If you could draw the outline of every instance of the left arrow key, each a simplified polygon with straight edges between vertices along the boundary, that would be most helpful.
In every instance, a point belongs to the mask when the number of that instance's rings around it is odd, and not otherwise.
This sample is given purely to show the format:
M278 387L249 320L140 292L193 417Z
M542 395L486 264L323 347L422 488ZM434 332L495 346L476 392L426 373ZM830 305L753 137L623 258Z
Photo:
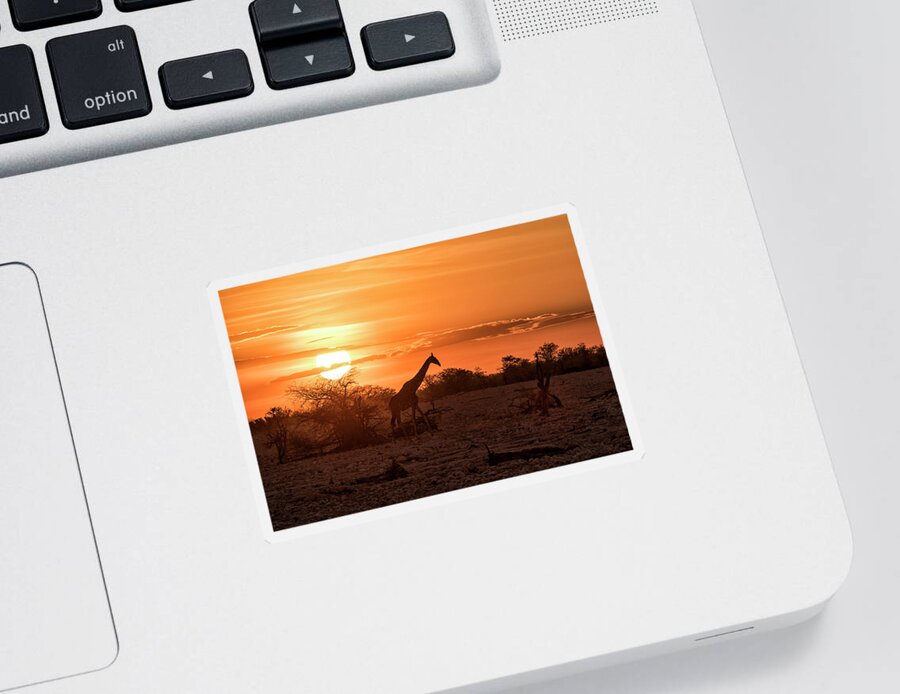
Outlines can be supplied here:
M244 52L238 49L170 61L159 67L159 77L165 101L171 109L181 109L248 96L254 91L254 85L248 61Z

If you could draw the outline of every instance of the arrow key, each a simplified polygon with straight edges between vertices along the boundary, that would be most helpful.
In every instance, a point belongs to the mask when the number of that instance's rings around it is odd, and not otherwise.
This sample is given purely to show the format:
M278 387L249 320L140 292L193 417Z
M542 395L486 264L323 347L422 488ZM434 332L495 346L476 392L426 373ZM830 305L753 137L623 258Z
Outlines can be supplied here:
M354 72L355 66L347 39L343 34L329 35L300 43L277 44L271 47L264 47L261 51L265 73L269 85L274 89L286 89L349 76Z
M265 44L284 39L294 39L325 31L342 31L344 26L339 6L337 0L255 0L250 6L250 12L258 44Z
M253 92L254 86L247 58L244 52L238 49L226 51L172 61L166 63L159 68L159 76L166 104L173 109L179 109L228 100L247 96Z
M441 11L422 14L369 24L363 28L361 35L368 63L374 70L385 70L430 61L447 58L454 54L455 46L447 17Z

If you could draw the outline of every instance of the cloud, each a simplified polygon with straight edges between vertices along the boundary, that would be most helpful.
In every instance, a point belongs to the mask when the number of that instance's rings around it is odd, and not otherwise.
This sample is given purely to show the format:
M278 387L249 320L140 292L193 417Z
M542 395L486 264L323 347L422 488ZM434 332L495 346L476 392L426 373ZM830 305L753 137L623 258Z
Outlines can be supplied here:
M273 384L281 382L292 381L320 374L324 370L321 368L316 368L292 373L288 375L279 377L268 382Z
M312 359L323 352L324 348L316 348L299 351L243 358L244 359L235 359L235 364L241 367L247 367L262 364L274 364L286 361L300 361L306 359ZM357 346L340 346L340 349L346 351L353 351L361 348Z
M300 371L276 378L269 382L274 383L298 380L304 378L320 374L324 370L320 367ZM383 354L372 354L353 360L351 364L356 365L377 360L385 359L389 355Z
M486 340L504 336L527 333L549 327L589 318L594 316L594 310L584 310L564 314L552 313L541 314L536 316L505 319L445 330L419 333L407 344L397 350L392 354L400 354L465 342Z
M233 335L229 335L229 342L234 345L251 340L255 340L269 335L299 330L301 326L291 325L286 326L272 326L264 328L237 333Z
M384 359L389 355L383 354L371 354L373 355L368 355L353 361L354 364L364 363Z

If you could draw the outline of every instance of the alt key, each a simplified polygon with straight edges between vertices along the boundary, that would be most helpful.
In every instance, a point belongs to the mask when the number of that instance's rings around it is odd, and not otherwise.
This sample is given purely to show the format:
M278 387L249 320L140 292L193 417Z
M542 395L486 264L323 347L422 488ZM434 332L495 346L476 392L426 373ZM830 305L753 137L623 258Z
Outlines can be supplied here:
M135 33L130 27L122 25L83 33L53 38L47 44L46 49L63 123L69 129L84 128L144 116L150 113L152 106Z

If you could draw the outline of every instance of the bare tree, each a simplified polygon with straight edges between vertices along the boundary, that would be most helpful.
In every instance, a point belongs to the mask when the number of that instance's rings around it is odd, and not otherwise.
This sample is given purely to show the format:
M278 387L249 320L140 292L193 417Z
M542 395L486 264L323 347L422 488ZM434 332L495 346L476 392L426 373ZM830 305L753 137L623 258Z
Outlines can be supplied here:
M290 429L289 424L293 413L289 410L279 407L273 407L266 414L264 418L265 426L265 439L267 444L275 448L277 457L278 465L283 464L286 460L289 447L289 439Z
M543 345L540 351L535 353L535 360L538 391L534 397L534 408L545 416L549 414L548 409L554 407L562 407L562 403L558 397L550 392L550 386L552 366L548 365L545 369L541 362L541 358L542 354L555 354L556 346L552 343L548 343ZM545 349L551 346L555 349Z
M298 404L301 418L316 427L322 437L322 443L341 449L347 449L368 445L384 438L378 431L385 420L386 403L394 391L378 386L357 384L355 370L351 370L348 374L337 380L318 379L309 385L296 384L289 387L286 394Z
M545 366L550 367L555 363L559 353L559 346L553 342L547 342L539 347L538 352L535 356L541 358L545 362Z

